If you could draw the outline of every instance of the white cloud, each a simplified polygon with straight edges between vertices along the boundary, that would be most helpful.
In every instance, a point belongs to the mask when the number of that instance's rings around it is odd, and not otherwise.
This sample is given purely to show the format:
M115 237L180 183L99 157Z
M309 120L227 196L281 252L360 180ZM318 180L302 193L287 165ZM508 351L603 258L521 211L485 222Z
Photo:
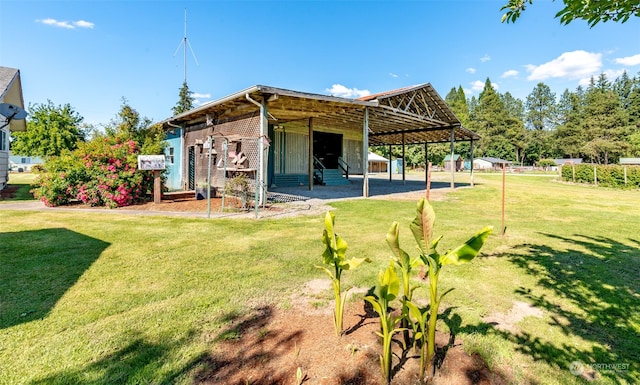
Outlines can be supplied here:
M501 75L502 78L517 77L519 73L517 70L509 70L505 72Z
M398 78L398 75L394 73L389 73L389 76L393 78Z
M192 97L196 99L204 98L205 99L209 99L211 98L211 94L209 93L195 93L195 92L191 94Z
M93 29L95 24L94 23L83 20L77 20L79 21L74 21L73 24L74 26L82 28L88 28Z
M472 91L483 91L485 86L485 82L478 80L475 81L470 83ZM492 87L496 90L497 90L499 86L495 83L491 83Z
M484 63L491 60L491 57L487 54L484 55L484 56L480 58L480 60L483 64Z
M465 70L467 73L474 74L476 73L476 69L472 67L470 67Z
M46 19L40 19L36 20L36 22L47 25L62 28L71 29L75 29L76 27L83 28L94 28L94 23L83 20L80 20L71 22L65 21L61 21L51 18Z
M607 79L611 82L613 81L623 74L624 70L623 69L617 70L608 69L608 70L603 71L597 75L595 74L591 76L585 77L579 80L579 85L584 87L588 87L591 81L591 77L593 76L594 80L598 81L597 80L600 74L603 73L605 74Z
M562 53L558 58L538 66L534 65L526 65L527 70L530 74L527 79L530 80L544 80L550 78L580 79L591 76L599 71L602 66L602 54L587 52L583 50Z
M618 58L614 59L615 63L629 66L633 66L640 65L640 54L635 55L622 58Z
M371 94L369 90L360 90L356 88L348 88L340 84L333 84L331 88L326 90L330 95L347 98L356 98L370 95Z

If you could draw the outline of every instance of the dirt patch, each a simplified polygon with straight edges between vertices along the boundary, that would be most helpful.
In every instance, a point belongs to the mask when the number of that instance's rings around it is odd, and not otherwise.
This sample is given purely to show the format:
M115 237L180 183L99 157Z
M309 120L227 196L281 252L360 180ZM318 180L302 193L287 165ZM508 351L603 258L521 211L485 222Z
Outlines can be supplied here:
M14 199L16 193L20 187L20 185L16 185L8 184L4 189L0 190L0 200Z
M526 317L531 316L540 318L544 315L541 310L527 303L519 301L514 301L513 306L507 314L499 313L495 313L483 318L483 321L493 326L497 329L512 332L517 332L517 323L521 321Z
M282 309L269 306L258 307L241 316L236 314L225 317L229 322L228 327L207 337L216 345L193 374L197 384L251 385L298 385L296 373L300 368L305 384L330 385L385 385L379 365L380 338L376 333L380 328L378 316L364 300L349 302L345 309L344 321L345 333L339 337L335 335L333 323L333 301L326 301L326 291L330 289L329 280L313 280L306 285L309 290L305 295L297 295L290 308ZM478 356L472 356L464 352L461 339L440 332L437 336L438 354L438 367L433 384L473 385L507 384L506 380L498 373L493 373ZM394 340L393 385L419 384L419 353L411 348L403 350L399 333ZM317 301L321 297L325 298L325 302L319 306Z

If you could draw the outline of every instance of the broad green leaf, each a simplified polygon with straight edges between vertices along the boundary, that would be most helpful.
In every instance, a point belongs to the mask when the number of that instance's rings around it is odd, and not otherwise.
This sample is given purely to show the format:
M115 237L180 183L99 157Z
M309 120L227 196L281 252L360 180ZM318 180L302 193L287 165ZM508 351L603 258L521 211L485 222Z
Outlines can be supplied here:
M386 241L393 253L393 254L403 268L411 266L410 256L406 252L400 248L399 243L399 226L398 222L393 222L386 236Z
M432 235L434 222L435 222L435 214L432 207L425 198L421 198L418 202L416 212L416 216L413 222L411 223L410 228L421 251L425 255L429 253L429 243Z
M370 303L376 312L380 315L382 315L382 309L376 298L372 296L367 296L363 298Z
M413 303L411 302L406 302L407 307L409 308L409 312L410 316L414 318L416 322L421 323L422 319L423 319L421 310ZM418 339L417 335L415 339Z
M346 270L350 270L355 269L361 265L362 263L366 262L370 263L372 261L368 258L351 258L351 259L344 261L342 261L339 265L342 269Z
M335 239L335 252L337 253L338 259L342 260L345 256L348 245L346 241L338 235L334 235Z
M399 292L400 283L399 278L395 269L392 261L387 268L379 277L380 288L384 288L384 294L381 289L381 294L387 301L391 301L396 298Z
M334 277L334 276L332 272L325 267L324 266L320 266L316 265L315 267L322 270L326 272L333 281Z
M458 264L467 263L477 256L486 239L493 229L493 226L488 226L477 233L464 243L440 258L440 265L443 266L449 264L460 265Z

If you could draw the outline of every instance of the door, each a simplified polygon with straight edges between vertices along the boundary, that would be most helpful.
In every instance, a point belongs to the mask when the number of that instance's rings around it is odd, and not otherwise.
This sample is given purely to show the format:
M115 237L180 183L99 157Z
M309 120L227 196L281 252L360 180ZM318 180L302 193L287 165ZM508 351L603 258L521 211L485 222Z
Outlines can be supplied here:
M188 189L190 190L194 190L195 188L195 147L191 145L188 149Z

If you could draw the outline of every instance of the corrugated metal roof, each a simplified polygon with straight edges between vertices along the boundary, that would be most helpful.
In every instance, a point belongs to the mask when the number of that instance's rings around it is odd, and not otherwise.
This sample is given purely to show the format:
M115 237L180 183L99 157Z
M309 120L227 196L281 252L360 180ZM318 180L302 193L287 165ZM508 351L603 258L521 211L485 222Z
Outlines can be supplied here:
M173 125L193 126L206 123L207 116L219 123L235 120L254 112L259 108L246 98L247 95L255 100L266 101L270 123L276 124L314 120L314 126L354 130L363 130L365 110L368 110L369 145L397 145L401 144L449 142L452 132L455 141L474 140L480 139L478 135L463 127L448 106L429 83L388 92L371 100L358 100L296 91L261 85L257 85L246 89L165 120L161 123L168 129Z

